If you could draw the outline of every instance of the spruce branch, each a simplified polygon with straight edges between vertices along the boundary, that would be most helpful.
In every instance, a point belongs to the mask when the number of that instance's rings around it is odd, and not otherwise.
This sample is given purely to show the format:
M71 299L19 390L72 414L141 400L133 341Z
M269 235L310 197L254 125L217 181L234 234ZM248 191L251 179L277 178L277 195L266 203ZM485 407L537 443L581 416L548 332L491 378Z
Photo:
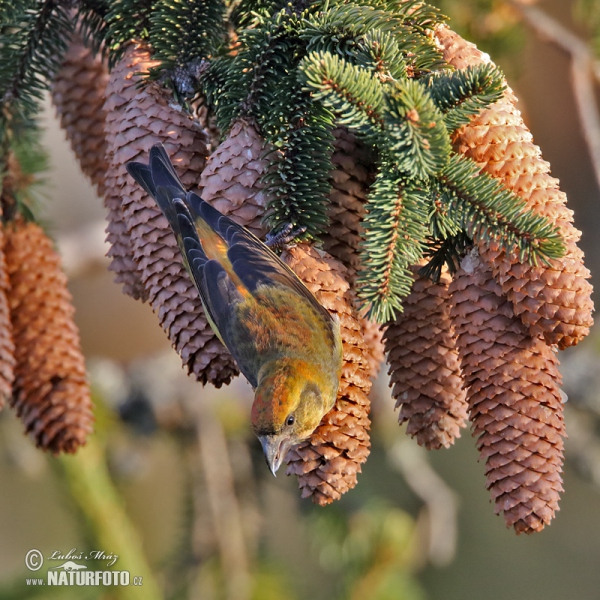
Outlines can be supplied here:
M327 52L308 54L299 66L306 89L312 92L313 100L320 101L336 114L339 123L348 126L368 139L375 140L381 139L381 131L383 127L384 91L381 82L367 69L348 63L339 57Z
M275 91L283 84L288 88L293 77L293 58L295 43L287 34L281 23L273 23L263 28L246 30L240 37L241 49L236 56L224 55L211 62L211 66L202 80L207 98L215 110L220 130L227 131L234 120L241 116L260 118L266 116L273 121L271 101L274 95L268 92L267 87Z
M0 31L0 150L5 157L8 151L10 138L15 134L15 127L28 127L38 111L38 106L43 94L61 63L73 26L67 6L57 0L46 0L42 2L31 0L27 2L16 3L10 11L3 9L3 17L11 17L3 22Z
M549 222L547 218L535 214L526 207L525 201L512 192L503 187L501 183L485 173L480 172L478 166L471 160L454 154L440 176L440 180L451 193L448 214L472 239L484 239L496 242L508 251L518 253L520 262L528 261L535 265L540 260L547 264L548 259L563 257L566 249L564 242L557 227Z
M448 209L452 199L452 193L447 189L437 180L432 180L430 188L430 199L431 205L428 222L432 239L437 240L443 240L450 237L455 236L461 232L460 226L452 219Z
M32 4L32 0L16 0L8 1L4 0L0 5L0 23L3 27L7 24L16 20L19 14L21 14L31 9Z
M365 238L361 246L361 267L357 282L357 293L359 298L367 308L367 317L380 323L388 322L394 318L397 313L402 311L402 299L409 294L413 281L410 265L418 263L422 255L427 233L427 196L424 190L401 177L392 162L384 159L372 188L366 206L366 216L364 222Z
M343 0L333 0L327 12L337 9L345 25L342 31L351 31L355 35L365 35L370 31L378 30L389 33L394 36L407 67L407 72L410 77L418 77L431 72L446 68L440 52L426 32L445 20L437 9L421 2L411 2L404 3L400 0L389 2L377 0L368 0L359 4ZM331 24L331 35L341 32ZM326 17L321 17L320 22L325 25L330 22ZM355 19L348 19L346 15L352 15ZM357 28L354 22L360 25Z
M367 3L373 6L380 7L392 12L406 24L415 30L421 33L425 33L439 24L447 21L447 17L436 7L421 0L367 0Z
M355 37L376 29L386 32L393 33L403 38L411 32L393 13L366 5L350 2L331 5L328 10L319 12L308 16L302 20L303 30L301 34L302 39L309 40L308 51L315 49L314 45L318 43L319 38L326 37Z
M415 80L404 80L396 85L392 94L386 96L387 104L384 117L386 131L389 135L389 148L397 161L397 167L413 178L424 179L439 172L446 162L450 153L450 140L442 114L433 101L424 85Z
M419 269L418 273L420 277L426 277L437 283L440 279L445 266L450 274L456 273L460 265L460 261L470 247L472 247L472 241L464 232L460 231L457 233L440 239L432 238L428 239L426 248L424 252L424 257L427 262L424 266Z
M107 31L106 35L110 43L110 64L111 68L120 60L127 46L134 40L147 40L151 26L150 17L154 0L111 0L110 9L106 15Z
M149 18L150 26L148 40L153 49L153 57L161 62L161 66L153 71L168 71L206 58L215 53L225 39L225 3L221 0L192 0L184 2L180 0L158 0Z
M492 63L470 66L463 70L455 71L451 73L437 73L431 76L428 80L430 94L437 105L443 112L447 128L451 133L469 122L470 118L500 99L506 87L505 79L500 69Z
M391 88L385 88L379 78L371 71L359 66L350 64L339 57L328 52L310 53L300 65L306 87L313 92L313 99L322 102L336 114L339 123L347 126L366 138L370 142L382 146L394 155L399 169L416 178L422 179L439 171L447 160L450 150L450 141L441 111L436 107L427 90L421 83L409 80L399 81Z
M256 26L259 22L263 23L271 17L275 13L281 10L288 4L287 0L241 0L234 4L231 10L229 19L234 26L239 30Z
M365 33L357 44L356 64L361 67L372 70L382 83L386 83L405 79L408 75L408 68L404 57L401 51L398 43L394 36L389 33L376 29Z
M445 22L448 18L441 13L440 9L421 0L363 0L360 4L369 6L375 9L386 11L393 14L395 19L403 24L420 33L425 33L436 25ZM349 0L333 0L332 3L341 4L346 4Z
M22 10L9 13L13 20L3 23L0 39L0 97L3 105L11 103L22 103L24 108L34 109L37 102L58 68L72 29L72 23L62 3L57 0L46 0L42 3L33 0L22 3Z
M290 224L297 228L305 228L307 237L317 238L326 229L329 222L327 215L327 199L330 189L329 175L332 169L331 157L333 153L333 115L325 108L310 101L310 97L300 92L295 103L291 97L289 106L292 117L289 128L284 134L266 138L271 144L280 146L276 159L274 172L265 174L264 180L267 185L267 195L272 198L269 204L265 221L271 229L277 229L286 224Z

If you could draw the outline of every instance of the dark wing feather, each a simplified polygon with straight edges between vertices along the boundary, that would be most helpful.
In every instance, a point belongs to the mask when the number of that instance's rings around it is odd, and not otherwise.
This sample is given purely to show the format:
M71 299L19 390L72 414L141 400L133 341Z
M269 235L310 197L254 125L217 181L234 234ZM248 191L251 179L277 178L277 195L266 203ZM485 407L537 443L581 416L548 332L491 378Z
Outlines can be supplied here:
M220 333L222 340L235 359L239 369L247 379L254 389L257 385L257 378L258 370L252 362L240 352L241 348L235 339L231 339L232 330L236 329L233 321L236 317L235 305L243 301L242 296L221 264L215 260L208 260L204 267L205 283L202 293L206 296L207 300L206 304L210 307L211 316Z
M241 295L225 270L218 261L208 259L202 248L197 232L187 206L177 197L172 204L177 213L177 217L182 243L182 251L190 274L202 299L207 316L223 342L235 358L239 368L252 386L257 387L256 374L236 352L236 346L229 337L231 319L234 315L233 307L243 299Z
M126 166L128 173L144 188L146 192L154 198L162 212L168 220L176 235L179 234L177 218L177 214L173 206L173 198L185 198L186 193L172 166L167 154L162 145L154 145L150 152L150 161L149 165L136 162L129 162Z
M269 285L278 284L283 287L292 289L326 319L326 322L332 323L331 315L317 300L292 271L268 247L249 231L212 207L193 192L188 192L186 196L186 203L193 218L197 215L203 220L226 241L228 248L228 257L236 274L244 285L250 292L254 292L259 285Z
M158 144L151 148L149 158L149 166L152 172L153 181L156 187L160 186L164 187L177 189L178 192L177 197L185 197L185 189L178 176L167 153L162 145Z
M126 168L129 174L135 179L137 183L141 185L147 193L153 197L156 195L156 190L149 165L148 165L132 161L126 164Z

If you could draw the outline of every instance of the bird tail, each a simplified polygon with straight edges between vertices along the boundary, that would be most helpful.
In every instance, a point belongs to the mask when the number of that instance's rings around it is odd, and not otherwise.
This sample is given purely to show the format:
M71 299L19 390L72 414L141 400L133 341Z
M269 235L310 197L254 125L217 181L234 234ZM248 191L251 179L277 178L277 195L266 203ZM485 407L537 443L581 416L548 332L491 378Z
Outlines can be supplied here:
M156 202L168 221L175 235L186 267L191 274L191 262L195 260L201 263L207 261L199 241L198 236L193 224L193 219L188 210L185 200L187 194L182 183L176 173L169 157L161 143L151 147L148 164L131 161L126 166L128 172Z
M153 197L173 228L177 233L177 212L173 206L174 199L185 199L186 192L174 169L172 164L162 144L157 144L150 149L149 165L131 161L126 166L128 173L144 188L147 193Z

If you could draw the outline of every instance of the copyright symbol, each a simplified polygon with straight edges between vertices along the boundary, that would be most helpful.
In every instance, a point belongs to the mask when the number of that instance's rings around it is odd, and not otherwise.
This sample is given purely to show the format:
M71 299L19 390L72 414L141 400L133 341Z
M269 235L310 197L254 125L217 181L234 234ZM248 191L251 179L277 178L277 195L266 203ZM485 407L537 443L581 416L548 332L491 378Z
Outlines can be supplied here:
M43 556L41 552L37 549L33 549L28 551L25 558L25 563L28 569L32 571L37 571L42 567L43 563Z

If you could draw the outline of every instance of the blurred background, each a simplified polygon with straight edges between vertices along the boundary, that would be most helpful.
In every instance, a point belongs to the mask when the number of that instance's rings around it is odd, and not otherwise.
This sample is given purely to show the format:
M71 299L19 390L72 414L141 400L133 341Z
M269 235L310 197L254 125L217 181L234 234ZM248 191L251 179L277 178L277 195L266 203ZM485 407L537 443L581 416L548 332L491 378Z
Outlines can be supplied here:
M23 434L21 425L8 409L0 413L0 600L24 598L152 598L218 600L418 600L449 600L469 598L551 600L600 599L600 342L598 330L579 346L561 354L565 391L568 395L565 491L556 520L540 534L517 537L493 512L473 439L467 430L452 449L426 453L398 427L384 369L373 389L372 451L356 487L335 504L322 509L300 499L295 477L271 477L248 423L252 391L242 379L223 389L204 388L187 378L150 308L123 295L107 270L104 242L104 209L78 168L49 102L43 115L44 144L51 154L44 199L46 221L60 248L74 299L96 405L96 435L77 456L57 459L41 454ZM595 285L600 271L600 201L597 177L586 136L593 140L594 113L581 114L572 77L572 55L584 40L593 52L595 28L600 30L600 11L593 0L545 0L533 3L498 0L437 0L455 30L479 45L505 70L535 139L569 199ZM98 551L121 553L117 567L145 576L142 590L99 588L33 588L26 586L25 554L34 547L44 554ZM555 39L541 31L542 20L525 23L516 5L535 5L557 26Z

